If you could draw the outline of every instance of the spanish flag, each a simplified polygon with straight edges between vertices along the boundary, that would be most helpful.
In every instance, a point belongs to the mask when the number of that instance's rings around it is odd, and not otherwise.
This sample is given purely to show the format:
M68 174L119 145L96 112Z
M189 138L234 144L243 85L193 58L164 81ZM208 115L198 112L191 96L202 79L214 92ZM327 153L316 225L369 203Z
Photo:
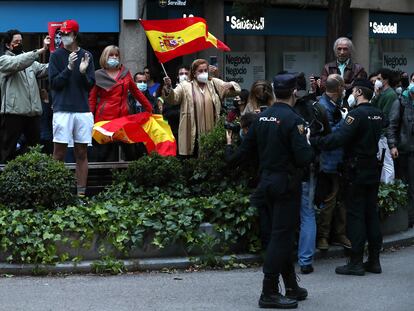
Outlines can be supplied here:
M107 121L101 121L94 124L92 136L99 144L104 144L119 141L126 143L136 143L143 142L149 154L154 151L163 156L176 156L176 143L170 127L166 121L164 120L162 115L152 114L145 112L137 114L130 115Z
M162 64L174 58L209 48L216 48L225 51L230 51L229 47L208 32L208 28L206 22L203 18L195 17L191 17L187 18L166 20L139 20L144 29L151 45L158 59Z

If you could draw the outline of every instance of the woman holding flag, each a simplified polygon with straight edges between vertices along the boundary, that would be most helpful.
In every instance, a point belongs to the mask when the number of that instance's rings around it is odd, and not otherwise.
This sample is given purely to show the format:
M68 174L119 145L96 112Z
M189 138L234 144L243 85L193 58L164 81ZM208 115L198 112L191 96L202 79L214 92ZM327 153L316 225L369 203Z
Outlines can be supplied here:
M180 105L180 117L178 133L178 154L184 156L198 156L198 138L200 134L208 132L212 130L219 118L221 107L221 102L224 97L235 97L240 91L240 86L235 82L226 82L220 79L209 77L209 63L204 59L197 59L192 63L190 71L190 82L185 81L177 85L175 89L172 89L172 83L169 77L164 78L165 85L164 90L166 104Z
M152 113L152 105L141 91L137 87L131 75L130 71L121 64L120 50L117 46L111 45L105 48L102 53L99 61L101 68L95 72L96 82L89 95L89 102L90 110L94 116L94 122L107 121L129 115L128 106L128 91L143 105L146 111ZM114 161L117 157L117 145L112 144L100 145L93 144L96 152L96 161ZM122 144L127 160L132 160L136 159L133 146Z

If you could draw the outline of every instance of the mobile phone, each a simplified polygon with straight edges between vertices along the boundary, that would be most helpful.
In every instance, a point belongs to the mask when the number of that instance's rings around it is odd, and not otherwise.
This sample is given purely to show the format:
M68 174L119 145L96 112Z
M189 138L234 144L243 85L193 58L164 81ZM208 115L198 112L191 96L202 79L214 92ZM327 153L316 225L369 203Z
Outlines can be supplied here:
M217 56L210 56L210 65L217 67L218 67L218 63Z

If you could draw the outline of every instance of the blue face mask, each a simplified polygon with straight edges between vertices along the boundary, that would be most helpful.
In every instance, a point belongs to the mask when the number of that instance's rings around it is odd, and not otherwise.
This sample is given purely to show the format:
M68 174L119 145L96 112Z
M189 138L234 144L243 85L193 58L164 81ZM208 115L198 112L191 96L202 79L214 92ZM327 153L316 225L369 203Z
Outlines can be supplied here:
M109 68L116 68L119 64L119 60L115 58L110 58L107 60L107 64Z
M141 92L145 92L147 89L147 83L143 82L138 82L140 83L136 83L136 84L138 88Z

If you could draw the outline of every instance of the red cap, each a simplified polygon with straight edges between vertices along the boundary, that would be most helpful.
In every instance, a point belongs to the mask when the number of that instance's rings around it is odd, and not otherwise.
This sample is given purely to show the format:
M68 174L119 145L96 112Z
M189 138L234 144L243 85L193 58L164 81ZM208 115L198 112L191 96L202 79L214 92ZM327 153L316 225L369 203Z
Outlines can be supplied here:
M79 31L79 24L74 20L68 20L64 21L60 29L61 32L64 33L76 32L77 34Z

